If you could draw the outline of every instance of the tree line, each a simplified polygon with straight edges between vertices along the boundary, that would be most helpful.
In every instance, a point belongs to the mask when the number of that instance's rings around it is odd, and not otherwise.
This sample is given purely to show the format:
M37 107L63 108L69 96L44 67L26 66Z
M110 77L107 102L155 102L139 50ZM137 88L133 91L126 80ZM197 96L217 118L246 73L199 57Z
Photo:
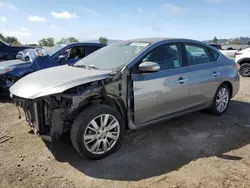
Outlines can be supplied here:
M63 38L60 40L56 42L54 38L52 37L47 37L49 38L44 38L38 41L38 45L41 46L45 46L50 47L55 45L56 44L63 44L70 43L79 42L79 40L73 37ZM0 40L1 40L11 45L20 45L22 44L18 41L17 37L12 36L8 36L6 37L0 33ZM108 39L105 37L99 37L99 43L106 45L108 44ZM37 44L29 44L27 45L37 46Z

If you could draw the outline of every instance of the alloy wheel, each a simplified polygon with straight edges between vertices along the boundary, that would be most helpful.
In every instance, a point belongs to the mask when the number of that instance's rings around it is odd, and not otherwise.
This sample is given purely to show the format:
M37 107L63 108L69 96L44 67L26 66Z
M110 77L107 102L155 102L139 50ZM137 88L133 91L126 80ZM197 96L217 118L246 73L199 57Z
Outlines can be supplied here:
M240 72L242 76L247 77L249 77L250 75L250 64L243 64L240 68Z
M94 154L103 154L110 150L115 145L118 140L120 133L120 126L118 120L113 116L109 114L101 114L90 121L90 122L87 126L84 132L83 138L84 144L88 151Z
M229 100L229 94L228 90L224 87L222 88L221 88L217 94L216 99L216 108L219 112L223 112L227 107Z

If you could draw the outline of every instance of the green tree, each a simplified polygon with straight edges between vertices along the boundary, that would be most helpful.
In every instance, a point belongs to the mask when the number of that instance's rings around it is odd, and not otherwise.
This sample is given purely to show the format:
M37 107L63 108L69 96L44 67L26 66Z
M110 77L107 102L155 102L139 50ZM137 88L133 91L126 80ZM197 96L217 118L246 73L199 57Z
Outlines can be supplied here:
M57 44L61 44L72 43L79 42L78 39L77 39L73 37L68 37L70 38L62 38L59 42L58 40Z
M48 38L44 38L38 41L39 45L40 46L44 46L49 47L54 46L54 40L55 42L54 38L50 37Z
M105 37L99 37L99 43L106 45L108 44L108 39Z
M213 43L217 44L218 40L216 36L215 36L213 40Z
M79 40L73 37L69 37L68 40L71 44L72 43L79 42Z
M5 37L5 36L0 33L0 40L1 40L11 45L20 45L21 44L16 37L12 36Z
M44 38L38 41L40 47L41 46L48 46L48 44L47 39Z
M66 38L62 38L61 40L56 43L59 44L64 44L68 42L68 39Z
M48 39L47 37L48 45L49 47L54 46L55 40L54 38L50 37Z
M5 42L9 43L7 44L16 45L20 45L21 44L16 37L10 36L11 37L6 37L6 41Z
M6 38L0 33L0 40L4 41L5 42L6 42Z

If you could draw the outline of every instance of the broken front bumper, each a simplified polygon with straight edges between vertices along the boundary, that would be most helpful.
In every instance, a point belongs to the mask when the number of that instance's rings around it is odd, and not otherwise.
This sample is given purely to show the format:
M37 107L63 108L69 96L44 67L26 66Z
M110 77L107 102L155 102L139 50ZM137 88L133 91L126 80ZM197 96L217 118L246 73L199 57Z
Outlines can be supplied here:
M48 131L48 129L43 125L45 125L44 118L43 102L41 101L31 101L26 99L18 98L14 97L14 100L17 106L23 108L26 118L26 120L31 128L32 128L35 134L38 135L46 134Z
M65 123L65 118L67 118L67 112L64 107L58 107L56 108L48 105L46 101L42 99L34 100L25 99L14 96L11 93L11 96L14 100L17 106L23 108L26 118L26 120L31 128L32 128L35 134L42 137L47 136L45 137L50 137L50 141L52 139L58 139L61 135L61 134L69 129L66 128L68 128Z

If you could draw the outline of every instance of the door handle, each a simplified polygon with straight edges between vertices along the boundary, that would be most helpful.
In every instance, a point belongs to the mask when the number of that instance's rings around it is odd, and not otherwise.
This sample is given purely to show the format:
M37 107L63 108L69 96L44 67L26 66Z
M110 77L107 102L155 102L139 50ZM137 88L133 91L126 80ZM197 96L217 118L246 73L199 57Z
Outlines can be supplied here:
M220 75L220 73L218 72L213 72L212 76L214 76L215 77Z
M189 80L186 78L181 78L183 77L179 78L176 82L182 84L187 81Z

